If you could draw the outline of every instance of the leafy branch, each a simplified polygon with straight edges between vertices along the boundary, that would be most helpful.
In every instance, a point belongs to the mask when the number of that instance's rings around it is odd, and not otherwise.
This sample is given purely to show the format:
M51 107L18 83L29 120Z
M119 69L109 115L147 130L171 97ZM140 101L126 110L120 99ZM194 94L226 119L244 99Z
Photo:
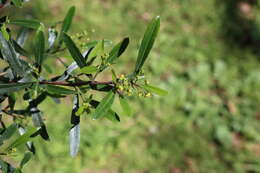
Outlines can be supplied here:
M167 92L155 86L150 85L142 69L145 62L153 46L160 27L160 17L156 17L151 21L146 30L139 49L136 64L133 72L127 75L117 75L113 66L126 50L129 44L129 37L123 38L122 41L112 46L110 40L108 46L106 40L90 41L81 41L83 47L80 47L76 41L75 37L68 34L69 30L73 23L73 17L75 14L75 7L71 7L62 21L49 28L39 21L34 19L10 19L6 16L0 18L0 58L4 63L0 70L0 105L5 108L0 110L0 145L7 146L0 149L0 153L7 158L12 156L15 153L18 146L26 145L29 152L34 154L36 150L32 141L35 137L39 136L44 140L50 140L47 126L42 116L43 112L39 109L39 105L48 97L57 102L64 97L71 95L73 96L73 104L71 114L71 128L69 133L70 139L70 152L71 156L76 156L79 149L80 139L80 119L85 113L93 119L106 118L114 122L120 122L120 116L114 111L111 108L116 98L120 99L120 104L125 115L132 116L132 111L127 100L129 96L133 96L150 97L154 94L166 96ZM49 56L58 58L56 53L64 53L67 49L73 61L69 66L65 65L66 68L62 74L55 74L56 69L48 64L46 60ZM26 152L20 166L16 168L6 161L4 161L9 159L0 159L0 167L3 172L21 172L23 167L30 159L31 155ZM96 78L106 70L109 71L111 76L112 80L108 81L97 81ZM23 1L19 0L12 0L11 4L21 8ZM100 92L107 94L100 100L97 100L93 97ZM21 135L12 143L8 142L17 132ZM16 109L16 105L22 102L27 106L19 110ZM13 117L13 124L5 120L5 115ZM33 45L33 49L25 50L26 44ZM17 33L17 39L10 34L11 30ZM51 77L44 72L52 73ZM29 39L28 35L32 35L32 40ZM13 30L12 24L17 26ZM28 119L32 120L28 123Z

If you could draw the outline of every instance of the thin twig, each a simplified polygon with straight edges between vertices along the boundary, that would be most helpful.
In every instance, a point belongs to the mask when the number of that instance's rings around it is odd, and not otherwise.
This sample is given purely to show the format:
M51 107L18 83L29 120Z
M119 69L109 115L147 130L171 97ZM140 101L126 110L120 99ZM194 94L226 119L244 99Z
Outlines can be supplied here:
M6 72L2 72L1 71L0 76L3 76L8 73Z
M77 86L90 85L101 85L99 84L103 85L101 84L106 85L110 85L114 84L113 81L107 81L103 82L97 81L88 81L76 82L72 83L68 82L56 81L51 82L53 81L42 81L38 83L41 84L53 85L68 86L73 87Z
M24 118L24 116L18 115L16 115L9 112L11 111L3 110L2 111L2 112L12 117L19 118Z

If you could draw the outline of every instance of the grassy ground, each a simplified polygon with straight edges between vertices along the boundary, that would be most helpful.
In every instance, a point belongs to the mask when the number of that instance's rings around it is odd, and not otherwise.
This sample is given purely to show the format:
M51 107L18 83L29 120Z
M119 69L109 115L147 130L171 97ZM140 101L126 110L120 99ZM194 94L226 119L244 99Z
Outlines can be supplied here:
M133 118L122 117L122 123L114 124L105 120L94 121L85 116L82 125L82 136L80 152L76 158L70 158L68 151L68 137L70 109L71 98L66 99L62 104L58 105L51 100L46 104L42 105L42 110L46 110L45 114L47 125L50 130L51 142L36 141L38 150L36 159L28 165L25 172L34 170L38 172L67 173L74 172L91 173L112 172L139 173L143 172L156 173L169 172L173 173L186 172L200 173L215 172L260 172L260 124L259 120L260 112L260 82L259 55L249 47L242 46L235 41L226 36L228 31L226 23L227 9L228 4L224 1L194 0L98 0L94 1L78 0L58 0L54 1L36 0L31 4L27 6L26 13L41 19L48 23L62 19L70 5L74 4L77 8L76 16L71 33L87 30L91 39L103 38L118 41L125 36L131 36L131 45L127 53L116 67L127 73L132 69L140 39L148 21L156 15L160 15L162 19L161 31L146 68L147 73L151 82L170 91L168 96L142 100L133 99L131 103L135 113ZM240 27L240 25L233 23L233 27ZM114 110L122 111L116 105Z

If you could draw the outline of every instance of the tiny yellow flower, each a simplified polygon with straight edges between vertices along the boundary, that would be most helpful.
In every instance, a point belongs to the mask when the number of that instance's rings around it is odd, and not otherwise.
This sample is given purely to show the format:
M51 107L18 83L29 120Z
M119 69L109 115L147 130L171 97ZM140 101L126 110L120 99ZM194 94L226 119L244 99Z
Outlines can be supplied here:
M121 74L119 78L120 80L124 80L125 79L125 75L123 74Z
M145 97L151 97L151 93L146 93Z
M122 91L124 90L123 86L120 85L118 88L121 92Z

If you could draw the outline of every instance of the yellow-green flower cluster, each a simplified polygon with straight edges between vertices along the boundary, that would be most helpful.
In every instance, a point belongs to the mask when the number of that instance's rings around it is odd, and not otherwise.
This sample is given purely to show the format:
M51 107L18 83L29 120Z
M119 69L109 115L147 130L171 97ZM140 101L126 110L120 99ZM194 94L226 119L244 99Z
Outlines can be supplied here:
M128 96L131 96L135 94L140 97L151 97L152 95L152 94L144 89L140 86L131 82L127 77L126 78L124 74L120 75L117 79L116 85L119 92ZM146 79L145 82L145 84L147 84L149 83Z
M126 78L124 74L121 74L117 79L117 88L120 93L123 93L129 96L132 96L133 95L133 91L131 82L127 79L129 78Z
M90 40L89 35L88 37L88 33L85 29L83 32L77 33L76 34L71 36L71 37L75 42L77 45L83 49L87 47L87 42L91 41Z

